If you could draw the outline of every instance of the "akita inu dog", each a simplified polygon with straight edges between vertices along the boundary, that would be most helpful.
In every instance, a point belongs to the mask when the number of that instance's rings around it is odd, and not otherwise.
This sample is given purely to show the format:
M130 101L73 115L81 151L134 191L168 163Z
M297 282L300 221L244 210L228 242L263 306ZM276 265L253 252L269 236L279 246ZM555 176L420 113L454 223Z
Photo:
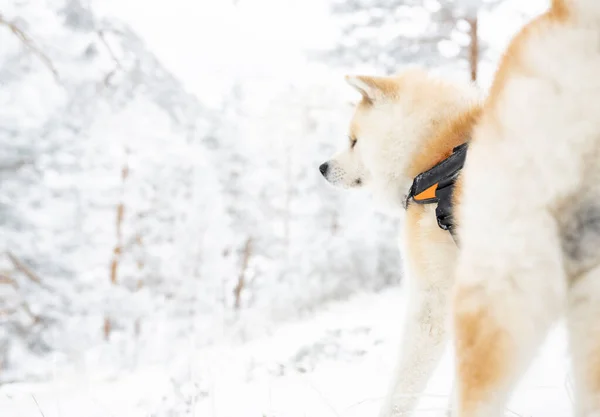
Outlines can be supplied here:
M382 416L409 416L446 347L448 325L448 308L458 250L452 236L437 225L434 205L409 204L405 209L405 201L414 178L448 156L454 148L467 140L481 111L479 91L474 86L454 83L434 77L419 69L411 69L392 77L350 76L346 80L363 95L353 118L346 148L320 167L321 172L331 184L347 188L363 188L369 190L380 207L401 219L401 246L404 274L409 292L409 305L402 338L403 342L395 375L382 411Z
M368 189L387 209L403 218L402 241L405 274L410 290L410 303L398 368L382 412L383 416L409 416L444 350L446 312L451 312L456 361L456 410L459 417L501 417L512 390L552 324L561 314L565 313L574 368L576 416L600 416L600 104L600 0L553 0L549 10L525 26L510 44L501 61L487 98L480 100L475 88L433 78L422 71L412 70L393 77L348 76L347 81L363 95L351 123L347 148L320 167L321 173L336 186ZM463 170L452 181L452 222L454 235L440 228L436 185L428 191L430 204L420 204L414 193L414 179L446 159L463 143L469 143Z

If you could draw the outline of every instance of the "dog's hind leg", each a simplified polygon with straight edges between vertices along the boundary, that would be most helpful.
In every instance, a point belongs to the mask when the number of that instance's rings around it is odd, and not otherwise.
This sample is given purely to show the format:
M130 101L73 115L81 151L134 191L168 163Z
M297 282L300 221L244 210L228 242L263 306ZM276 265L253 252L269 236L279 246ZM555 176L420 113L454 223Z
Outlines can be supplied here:
M507 215L492 222L485 216L474 214L486 207L494 207L494 202L485 197L465 205L465 221L461 235L462 248L457 269L456 285L453 303L458 395L458 417L503 417L505 407L514 386L529 364L551 325L562 311L566 296L566 282L559 233L554 217L546 211L520 207L518 202L504 202L503 211Z
M575 412L575 417L593 417L600 416L600 265L573 279L569 295L567 318L574 374Z

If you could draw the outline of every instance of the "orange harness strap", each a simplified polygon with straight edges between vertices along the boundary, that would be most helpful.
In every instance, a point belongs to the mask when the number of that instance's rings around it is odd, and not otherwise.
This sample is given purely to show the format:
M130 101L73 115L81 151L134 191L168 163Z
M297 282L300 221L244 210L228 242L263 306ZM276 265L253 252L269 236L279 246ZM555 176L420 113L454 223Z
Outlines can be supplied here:
M438 185L438 183L436 183L419 194L414 196L413 198L415 202L424 202L428 200L435 199L436 197L436 192Z

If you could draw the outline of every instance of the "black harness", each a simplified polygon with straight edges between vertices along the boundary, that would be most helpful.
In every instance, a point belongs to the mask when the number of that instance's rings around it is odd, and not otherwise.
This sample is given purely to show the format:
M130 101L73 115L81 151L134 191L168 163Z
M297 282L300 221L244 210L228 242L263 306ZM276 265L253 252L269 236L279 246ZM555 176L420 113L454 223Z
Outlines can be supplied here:
M467 151L467 142L454 148L452 154L447 158L443 160L430 169L416 176L410 189L405 202L405 209L411 201L420 204L428 204L437 203L436 212L436 216L438 225L441 229L449 231L456 242L455 227L453 215L453 196L454 186L460 172L464 165Z

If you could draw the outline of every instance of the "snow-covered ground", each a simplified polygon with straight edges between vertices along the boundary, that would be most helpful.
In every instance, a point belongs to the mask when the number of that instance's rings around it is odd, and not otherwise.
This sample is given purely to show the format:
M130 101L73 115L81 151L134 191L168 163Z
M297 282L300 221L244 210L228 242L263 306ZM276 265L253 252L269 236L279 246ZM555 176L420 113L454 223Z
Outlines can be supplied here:
M208 349L195 350L185 343L180 346L181 357L174 357L171 363L130 373L103 375L97 371L67 375L57 374L54 381L43 383L12 384L0 387L0 408L3 417L97 417L187 416L202 417L319 417L354 417L375 415L391 375L399 339L399 330L402 322L403 290L394 289L375 294L367 294L330 304L307 316L279 327L271 335L239 345L216 345ZM562 327L558 326L551 334L547 342L517 390L506 412L506 416L541 417L567 417L571 415L570 383L566 345ZM417 417L443 416L451 384L452 365L449 351L428 388L416 414ZM173 374L173 369L179 369L178 375Z

